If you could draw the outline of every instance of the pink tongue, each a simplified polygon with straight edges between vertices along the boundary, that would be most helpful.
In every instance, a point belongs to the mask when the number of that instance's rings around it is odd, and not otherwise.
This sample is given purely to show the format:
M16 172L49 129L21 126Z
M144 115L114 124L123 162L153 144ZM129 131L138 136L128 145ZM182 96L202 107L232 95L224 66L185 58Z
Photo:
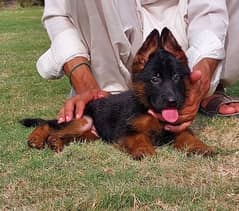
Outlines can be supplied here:
M162 111L162 115L163 119L167 121L168 122L172 123L176 122L179 116L178 111L175 109L165 109L163 110Z

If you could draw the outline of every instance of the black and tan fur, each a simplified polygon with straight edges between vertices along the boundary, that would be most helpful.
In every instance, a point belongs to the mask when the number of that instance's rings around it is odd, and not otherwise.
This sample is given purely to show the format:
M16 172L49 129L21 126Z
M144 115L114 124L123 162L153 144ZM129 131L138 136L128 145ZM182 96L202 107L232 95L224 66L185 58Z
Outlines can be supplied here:
M183 51L170 31L165 27L160 36L157 30L152 31L140 49L135 57L132 68L132 90L127 91L117 95L111 95L107 97L90 102L86 107L84 114L91 117L98 134L105 142L117 144L122 149L129 153L135 159L140 159L144 156L155 154L155 147L172 141L172 145L177 149L186 151L190 153L210 154L214 151L195 137L191 131L187 130L179 134L172 134L163 130L164 123L149 114L147 110L151 109L158 113L162 112L162 109L174 107L178 109L182 108L185 98L185 81L188 80L189 70L186 57ZM20 121L26 126L38 125L28 138L28 142L29 146L40 149L44 148L45 144L57 152L61 151L65 145L80 138L90 140L95 140L98 138L86 127L90 122L83 118L79 120L74 120L68 123L58 124L56 120L26 119Z

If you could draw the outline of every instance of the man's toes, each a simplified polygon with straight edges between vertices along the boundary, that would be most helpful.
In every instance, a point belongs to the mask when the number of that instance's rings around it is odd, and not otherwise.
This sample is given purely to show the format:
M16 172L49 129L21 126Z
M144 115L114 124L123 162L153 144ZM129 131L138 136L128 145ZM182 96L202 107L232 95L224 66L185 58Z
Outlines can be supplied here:
M237 112L237 110L235 109L236 108L230 105L228 105L224 104L226 105L221 105L219 109L219 113L222 114L232 114Z
M235 107L233 108L237 111L235 112L239 112L239 103L231 103L230 106Z

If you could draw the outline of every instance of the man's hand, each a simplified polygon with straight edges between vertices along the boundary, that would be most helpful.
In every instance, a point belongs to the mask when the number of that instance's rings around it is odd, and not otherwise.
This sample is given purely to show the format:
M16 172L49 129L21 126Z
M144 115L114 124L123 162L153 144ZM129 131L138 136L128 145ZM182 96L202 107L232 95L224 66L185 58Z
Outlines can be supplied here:
M105 97L109 94L107 92L100 90L90 90L79 94L78 94L67 100L64 105L60 110L60 111L57 116L58 122L59 123L72 121L71 120L74 118L78 119L82 117L84 110L86 104L93 100L99 99L100 98Z
M190 73L189 81L187 81L186 86L186 99L185 104L181 111L180 110L180 115L178 120L175 125L166 124L165 127L166 130L177 133L182 131L184 130L191 125L197 113L200 106L200 104L203 99L207 94L210 87L210 82L213 74L219 62L218 60L207 58L205 58L195 65L191 74Z
M91 71L87 65L81 65L73 72L72 72L70 80L71 80L73 87L77 94L77 95L67 100L61 109L57 116L58 122L59 123L71 121L74 118L81 118L86 104L91 101L108 95L108 93L101 90L100 89L96 81L93 76ZM76 57L71 60L64 65L64 68L65 74L69 76L71 71L74 66L81 63L88 62L87 58L81 57Z

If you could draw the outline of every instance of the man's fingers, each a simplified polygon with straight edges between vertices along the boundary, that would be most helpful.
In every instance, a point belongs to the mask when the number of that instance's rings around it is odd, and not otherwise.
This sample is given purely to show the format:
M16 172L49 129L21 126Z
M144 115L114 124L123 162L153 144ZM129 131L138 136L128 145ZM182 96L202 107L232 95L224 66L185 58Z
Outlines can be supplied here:
M192 119L194 119L196 115L191 116L193 115L181 115L177 121L176 123L179 124L183 124L185 122L190 122L194 120Z
M101 90L100 91L98 90L94 90L90 93L85 93L80 96L80 100L76 100L75 105L75 115L77 119L81 118L83 114L85 107L86 104L93 100L94 100L105 97L109 95L109 93Z
M108 92L101 90L97 93L97 98L103 98L109 96L109 92Z
M95 90L90 90L83 93L77 95L67 100L64 105L61 109L57 116L58 122L58 123L67 122L71 121L74 117L77 119L81 118L83 114L85 107L86 104L93 100L108 96L109 94L110 93L100 90Z
M72 120L73 118L74 108L75 110L74 103L74 98L67 100L64 106L64 113L66 122L68 122Z
M178 117L177 123L187 122L188 121L192 121L192 119L194 119L199 109L199 105L191 105L187 104L187 107L183 108L180 112L179 119Z
M65 107L62 107L57 115L57 117L58 123L62 123L66 121L65 119L64 108Z
M83 115L84 110L85 106L85 103L82 101L80 101L76 103L75 108L75 117L76 119L80 119Z
M201 71L197 70L193 70L190 75L190 80L192 84L193 82L193 84L200 80L202 76L202 75Z
M181 124L176 126L170 125L166 124L168 125L165 125L164 129L171 132L176 133L182 132L183 131L187 129L192 123L192 121L187 121L189 122L185 122Z

